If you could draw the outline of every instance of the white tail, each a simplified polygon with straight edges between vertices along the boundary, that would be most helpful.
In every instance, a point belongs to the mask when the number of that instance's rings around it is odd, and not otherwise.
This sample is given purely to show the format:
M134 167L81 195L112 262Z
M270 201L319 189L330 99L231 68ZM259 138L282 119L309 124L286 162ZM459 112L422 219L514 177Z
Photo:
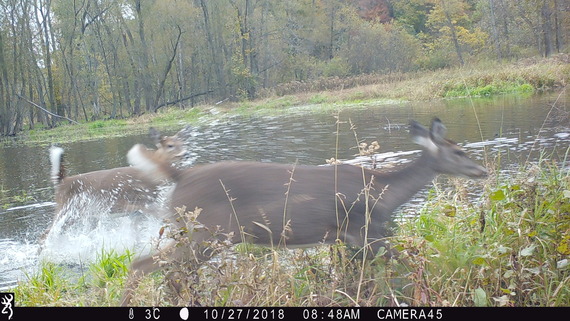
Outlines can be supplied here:
M422 156L410 165L396 172L386 173L350 165L310 166L247 162L223 162L186 169L171 177L178 182L172 193L169 208L170 219L182 229L190 230L178 216L177 208L202 209L196 220L204 227L192 233L192 250L181 246L174 247L171 259L185 259L199 263L208 259L212 250L204 247L215 236L214 230L234 234L232 242L237 243L244 241L267 245L281 245L291 247L306 247L324 243L330 244L338 240L360 247L368 247L374 254L382 246L386 245L383 239L390 235L389 225L392 221L392 211L430 183L437 174L448 174L475 178L486 177L487 169L473 162L455 143L444 138L446 130L438 118L433 120L430 131L412 120L410 130L414 141L423 147ZM150 255L134 261L131 267L131 277L121 304L127 305L141 276L160 268ZM157 163L150 165L151 160L137 160L141 170L156 170Z
M56 185L60 183L63 179L65 175L65 169L63 165L63 156L64 152L63 148L52 146L50 150L51 176L53 184Z
M158 188L168 180L170 176L167 172L163 174L157 171L153 171L153 175L148 175L147 172L134 167L122 167L91 172L68 177L65 176L63 162L64 149L57 147L50 148L51 174L56 189L55 196L58 211L69 205L70 201L80 195L91 198L96 198L101 201L110 203L109 207L113 213L131 212L144 209L155 201L159 193ZM150 135L156 143L157 150L150 150L140 144L133 146L147 159L151 159L162 164L164 169L171 167L172 163L184 154L183 142L176 136L161 136L155 129L151 128Z

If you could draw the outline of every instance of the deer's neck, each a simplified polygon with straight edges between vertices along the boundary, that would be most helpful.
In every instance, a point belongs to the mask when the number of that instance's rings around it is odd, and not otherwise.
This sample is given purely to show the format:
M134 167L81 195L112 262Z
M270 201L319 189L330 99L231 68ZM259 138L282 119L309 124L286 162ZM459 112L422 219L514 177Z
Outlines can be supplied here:
M383 174L375 177L376 183L385 189L381 197L381 205L385 210L383 215L391 215L393 210L410 200L416 193L432 182L432 181L438 174L429 164L433 159L424 154L411 164L400 170L395 172Z

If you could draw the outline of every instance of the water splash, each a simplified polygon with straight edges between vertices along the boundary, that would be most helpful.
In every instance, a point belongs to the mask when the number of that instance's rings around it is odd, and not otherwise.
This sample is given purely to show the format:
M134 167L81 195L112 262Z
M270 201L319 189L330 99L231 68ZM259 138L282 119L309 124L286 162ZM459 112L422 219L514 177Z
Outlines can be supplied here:
M164 224L160 219L146 213L139 212L129 213L111 213L112 202L95 199L92 195L80 194L73 198L56 216L50 229L41 241L37 242L37 235L42 233L31 228L28 234L18 239L10 238L0 239L0 290L5 290L16 286L19 281L25 280L27 275L34 275L39 268L41 261L47 261L72 267L93 262L97 259L102 250L122 253L129 249L138 255L143 255L150 252L161 228ZM55 205L46 202L24 206L28 209L40 208ZM32 214L25 216L32 219Z
M56 263L69 264L77 264L81 262L93 262L102 249L115 251L121 253L127 250L133 250L138 254L144 254L150 252L153 238L158 238L158 232L163 224L159 219L141 212L125 213L111 213L111 204L88 195L80 194L73 198L57 215L41 246L40 259Z
M0 275L2 275L2 279L0 282L0 290L5 290L16 285L18 280L22 279L26 271L34 269L38 262L37 258L38 244L26 242L20 242L9 239L0 239L0 247L3 251L0 251Z

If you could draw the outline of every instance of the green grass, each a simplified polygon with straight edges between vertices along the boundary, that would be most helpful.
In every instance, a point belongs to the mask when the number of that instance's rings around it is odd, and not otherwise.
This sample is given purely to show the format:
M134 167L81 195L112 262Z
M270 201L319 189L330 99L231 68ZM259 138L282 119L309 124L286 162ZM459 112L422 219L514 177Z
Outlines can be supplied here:
M197 108L182 110L170 108L166 108L162 111L155 114L148 114L133 118L127 119L95 120L97 121L81 123L76 125L70 124L63 124L51 129L35 129L21 133L13 142L34 145L46 145L56 143L66 143L80 141L97 140L112 137L119 137L147 132L149 127L154 127L160 130L182 128L186 125L194 123L206 115L202 110Z
M102 288L107 286L107 284L113 284L114 279L126 276L128 272L128 267L131 261L132 255L130 252L119 255L115 251L111 250L107 252L102 250L97 259L97 263L90 266L89 272L92 277L91 281L93 285Z
M486 97L499 94L516 93L520 94L529 93L533 93L535 90L531 84L527 83L521 83L523 84L499 82L500 83L495 83L478 86L472 86L472 87L461 84L447 88L444 95L446 98L461 97Z
M543 160L539 165L526 165L511 177L492 176L484 181L467 181L453 178L444 190L439 183L430 190L428 200L421 206L418 216L401 221L391 242L399 252L398 259L386 259L379 255L373 261L354 258L356 251L341 245L323 246L306 250L280 250L247 245L230 247L222 242L215 245L224 249L216 260L209 261L197 271L190 271L179 264L166 269L180 273L189 286L182 302L194 301L206 306L246 305L251 306L314 306L387 305L404 304L417 306L570 306L570 172ZM62 305L118 305L131 254L102 253L100 259L75 278L68 277L72 272L54 264L44 263L38 273L21 282L14 290L21 306ZM163 281L164 272L157 272L144 280L135 293L132 303L147 306L172 304L174 296ZM467 198L466 186L482 192L478 202Z
M14 289L18 304L22 306L110 306L117 305L122 294L123 284L127 274L132 255L130 252L119 254L112 250L110 251L101 250L96 261L85 267L81 266L81 272L46 261L41 262L39 270L35 273L27 275L27 279Z
M3 185L0 185L0 204L2 204L0 208L5 209L15 206L21 205L35 200L34 196L29 193L28 191L24 190L16 191L6 190Z
M162 113L159 113L150 119L149 123L157 126L158 127L179 126L183 124L196 122L199 118L203 116L203 112L198 108L193 108L182 110L172 108L166 110Z
M310 97L308 102L311 104L320 104L325 103L328 101L328 97L324 94L322 93L318 93L311 97Z
M413 253L410 258L416 271L422 271L422 277L413 285L420 294L413 297L422 298L417 304L444 305L518 306L566 306L570 304L570 268L567 264L570 254L568 247L570 231L570 174L544 162L540 167L532 166L522 169L517 177L491 182L485 186L484 203L479 206L438 194L424 206L418 218L403 225L400 234L400 247L406 253ZM453 216L440 215L445 208L453 208Z

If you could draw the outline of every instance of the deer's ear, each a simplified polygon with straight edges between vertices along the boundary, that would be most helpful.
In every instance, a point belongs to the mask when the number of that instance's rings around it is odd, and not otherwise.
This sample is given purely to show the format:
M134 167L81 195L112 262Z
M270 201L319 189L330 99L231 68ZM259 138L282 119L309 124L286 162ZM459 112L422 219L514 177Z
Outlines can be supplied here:
M412 120L410 123L410 132L412 136L412 140L417 144L421 146L425 150L432 152L437 152L438 148L434 141L432 140L432 136L430 130L429 130L417 122Z
M153 141L156 145L159 145L161 140L161 136L160 132L153 127L150 127L149 130L149 136Z
M431 125L430 132L431 139L435 142L445 141L445 138L447 131L446 127L443 124L440 119L436 117L437 118L434 118Z

